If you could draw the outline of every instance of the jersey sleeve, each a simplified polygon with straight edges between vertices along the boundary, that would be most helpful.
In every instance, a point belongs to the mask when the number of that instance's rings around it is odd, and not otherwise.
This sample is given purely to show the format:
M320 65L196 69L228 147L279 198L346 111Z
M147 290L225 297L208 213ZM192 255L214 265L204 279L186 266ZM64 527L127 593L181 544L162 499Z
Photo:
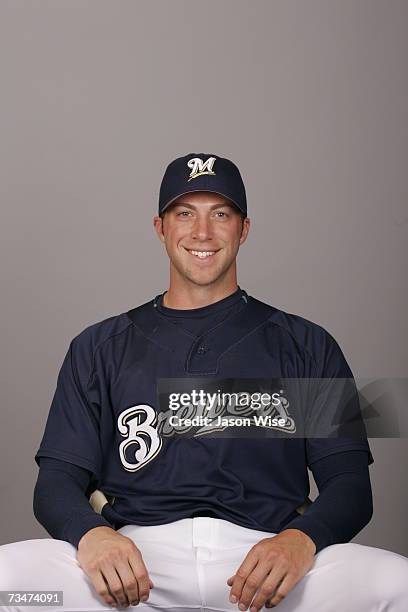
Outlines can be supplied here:
M362 416L357 387L353 375L341 349L335 339L325 330L321 327L322 333L319 353L321 357L316 360L315 371L316 382L312 381L312 392L308 408L308 415L306 421L306 450L308 466L320 459L335 453L351 450L365 450L367 454L367 461L370 466L374 461L367 438L365 425Z
M58 376L56 389L53 397L44 432L39 448L34 459L39 466L39 457L50 457L66 461L91 471L98 481L101 474L102 456L99 433L100 409L95 393L90 399L87 389L91 373L92 363L92 349L89 340L83 333L72 340L64 359Z
M350 542L369 522L373 513L373 503L371 486L366 453L361 451L350 450L331 455L314 462L312 470L319 492L318 496L302 515L297 517L284 526L284 529L297 529L307 534L314 542L316 546L315 554L319 553L322 549L330 545Z

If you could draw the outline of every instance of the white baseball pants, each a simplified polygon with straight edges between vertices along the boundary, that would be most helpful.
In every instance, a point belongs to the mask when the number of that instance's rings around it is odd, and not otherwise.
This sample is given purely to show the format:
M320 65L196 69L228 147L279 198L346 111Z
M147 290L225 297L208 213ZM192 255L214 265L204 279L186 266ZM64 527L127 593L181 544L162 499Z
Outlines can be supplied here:
M141 552L150 576L155 586L151 589L148 601L126 610L183 612L196 611L206 612L238 610L238 604L229 603L230 588L225 581L235 573L251 547L265 537L272 537L276 534L241 527L224 520L207 517L195 517L157 526L125 526L118 531L133 540ZM351 543L330 545L317 554L312 568L275 608L282 612L408 612L408 558L387 550ZM0 590L51 591L63 591L63 606L36 607L13 605L0 607L1 612L33 612L37 610L53 612L95 612L114 610L100 599L88 577L78 564L75 547L64 541L47 538L16 542L0 546Z

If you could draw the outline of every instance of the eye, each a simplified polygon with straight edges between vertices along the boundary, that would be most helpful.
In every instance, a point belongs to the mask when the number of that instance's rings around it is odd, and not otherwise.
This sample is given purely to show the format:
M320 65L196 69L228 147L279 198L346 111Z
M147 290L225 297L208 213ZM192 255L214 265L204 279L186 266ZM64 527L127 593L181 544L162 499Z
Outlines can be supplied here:
M182 211L178 213L177 212L176 216L180 216L185 214L189 214L189 211Z
M215 214L223 215L224 216L220 218L222 218L230 216L228 215L229 214L223 211L219 211Z

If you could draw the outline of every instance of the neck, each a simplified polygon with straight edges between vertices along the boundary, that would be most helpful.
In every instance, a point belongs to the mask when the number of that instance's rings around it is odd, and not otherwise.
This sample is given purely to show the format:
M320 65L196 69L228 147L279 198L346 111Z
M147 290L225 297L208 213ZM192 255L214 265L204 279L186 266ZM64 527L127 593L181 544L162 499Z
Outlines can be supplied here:
M171 285L163 297L163 304L165 307L182 310L198 308L209 305L229 296L233 294L238 288L237 282L219 287L197 286L188 288L182 287L174 288Z

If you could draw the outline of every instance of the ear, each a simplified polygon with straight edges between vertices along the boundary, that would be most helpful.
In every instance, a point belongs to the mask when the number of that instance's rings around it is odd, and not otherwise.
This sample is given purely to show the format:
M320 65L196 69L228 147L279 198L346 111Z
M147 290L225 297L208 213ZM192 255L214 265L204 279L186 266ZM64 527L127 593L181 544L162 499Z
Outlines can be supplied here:
M244 217L246 218L243 221L242 230L240 240L240 245L244 243L246 241L248 234L251 222L249 218L248 217Z
M163 243L165 242L165 238L163 230L163 224L164 218L163 218L159 216L155 216L153 220L153 224L155 228L157 234L161 242Z

